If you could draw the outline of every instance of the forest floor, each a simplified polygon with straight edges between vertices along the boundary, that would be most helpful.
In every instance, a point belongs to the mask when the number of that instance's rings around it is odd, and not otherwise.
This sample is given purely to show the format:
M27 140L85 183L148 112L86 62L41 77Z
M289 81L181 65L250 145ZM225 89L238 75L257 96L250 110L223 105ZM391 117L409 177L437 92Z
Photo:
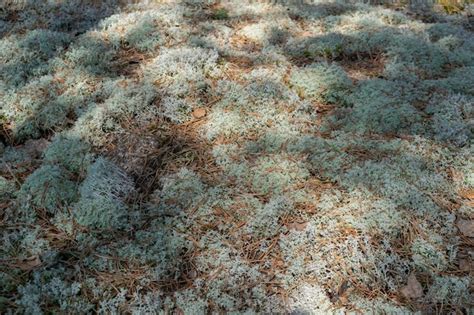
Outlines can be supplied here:
M367 313L382 314L472 314L473 310L474 240L474 40L472 19L467 13L451 15L429 10L420 15L403 9L325 1L291 5L250 2L188 1L167 4L151 1L125 6L110 1L13 2L0 7L0 314L87 313L179 314L268 313L323 314Z

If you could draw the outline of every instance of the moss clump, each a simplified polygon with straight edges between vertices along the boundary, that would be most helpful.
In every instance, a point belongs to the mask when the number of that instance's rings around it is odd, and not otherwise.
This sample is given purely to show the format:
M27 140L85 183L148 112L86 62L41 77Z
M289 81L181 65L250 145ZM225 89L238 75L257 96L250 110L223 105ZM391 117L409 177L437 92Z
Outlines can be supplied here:
M81 293L81 283L77 282L69 282L64 280L65 274L64 270L55 270L54 277L52 272L35 272L33 280L18 288L19 296L16 302L20 310L26 313L44 314L42 310L46 307L47 303L58 304L57 312L74 313L88 313L93 309L93 305L87 301L85 297Z
M250 219L246 228L246 232L252 235L258 239L263 237L264 238L269 238L277 234L280 230L282 226L279 221L284 215L289 213L293 208L291 201L284 197L275 197L263 206L256 209L256 212L254 217Z
M13 87L17 87L22 85L29 81L32 77L47 74L49 70L49 60L61 52L70 41L70 37L64 33L41 29L37 29L26 33L25 35L13 35L0 40L0 79L3 80Z
M108 73L111 69L112 64L112 60L116 51L115 47L113 47L104 39L100 37L100 34L87 33L87 34L83 36L76 42L70 48L65 56L67 61L71 63L71 66L88 71L93 74L99 75Z
M472 281L469 277L441 276L439 276L434 279L433 285L429 288L426 299L430 302L445 304L462 305L467 305L473 298L472 291L470 292L469 286Z
M185 168L184 168L172 175L165 177L161 180L162 188L163 189L155 191L154 195L156 199L160 201L160 210L173 213L187 210L198 203L204 195L205 187L200 178L193 172Z
M306 43L307 47L303 52L309 57L314 58L319 57L323 57L333 59L340 58L344 52L343 48L348 40L342 35L337 33L331 33L327 35L315 38L310 40Z
M437 273L442 271L446 269L448 262L445 251L441 250L439 242L434 241L436 240L425 240L421 238L416 238L412 243L411 249L413 262L420 269L429 272Z
M0 8L0 263L0 313L114 313L238 314L303 312L308 313L351 312L403 314L414 312L470 313L468 261L473 255L465 248L462 227L473 215L470 198L474 182L472 147L472 97L474 93L474 40L464 21L457 17L434 17L443 23L427 23L399 11L378 6L310 1L301 5L235 1L220 5L217 0L185 0L178 3L148 5L145 0L126 6L119 1L63 0L59 1L7 0L24 3L24 9ZM415 301L408 301L402 291L411 273L415 273L424 293Z
M438 97L434 98L426 111L433 116L431 118L434 136L435 140L446 141L458 145L464 145L471 139L474 131L474 108L472 100L463 95L451 95L441 99Z
M290 78L290 83L302 97L333 103L340 101L350 90L352 86L352 82L342 68L334 64L322 63L316 63L309 66L293 71Z
M3 105L0 109L0 114L6 118L12 125L12 132L14 137L18 140L23 140L40 137L42 131L59 126L63 123L68 112L67 104L62 104L56 101L59 94L59 87L50 74L31 80L20 89L10 90L4 95L0 94L0 99Z
M189 97L194 93L199 93L199 87L208 81L207 78L212 77L217 71L217 61L219 56L217 52L212 50L200 48L168 48L162 50L159 56L153 60L151 64L147 66L144 72L146 78L158 85L159 89L163 90L166 94L178 97Z
M229 18L229 14L227 10L224 8L219 8L213 12L212 17L215 20L224 20Z
M77 194L76 189L76 184L68 178L65 171L60 167L56 165L49 165L47 164L42 166L30 175L22 185L18 195L18 198L22 204L22 208L26 211L34 212L34 208L44 209L53 214L59 212L62 207L72 203L76 198ZM33 213L27 213L27 215L31 215Z
M44 153L44 161L51 163L57 163L68 170L75 173L79 173L89 165L92 156L89 153L91 148L88 144L76 138L60 135L53 140Z
M394 40L394 44L388 50L388 57L393 60L397 60L408 65L411 65L415 73L423 77L430 77L438 75L442 72L443 68L449 61L447 54L438 46L414 36L399 35Z
M111 162L103 158L98 158L88 169L86 178L82 183L79 190L80 194L80 198L78 202L74 207L74 215L78 223L87 226L97 228L119 228L127 225L127 206L125 202L126 198L131 194L134 188L133 181L119 168Z
M422 119L421 114L412 104L417 100L422 99L423 96L419 90L415 91L410 87L410 83L399 81L394 81L378 79L373 79L364 81L357 86L352 94L347 98L347 102L351 105L351 109L345 113L341 113L338 118L340 123L346 130L361 133L371 132L386 133L421 132L421 123Z
M15 186L14 183L8 180L1 176L0 177L0 198L7 198L12 196L15 190Z
M141 17L141 21L127 32L125 36L125 40L128 46L129 46L143 52L150 52L154 50L156 46L160 43L160 35L157 29L156 21L150 16Z
M161 105L161 110L163 115L170 120L175 123L182 123L190 119L191 117L192 106L185 100L177 98L172 97L168 97L163 99Z

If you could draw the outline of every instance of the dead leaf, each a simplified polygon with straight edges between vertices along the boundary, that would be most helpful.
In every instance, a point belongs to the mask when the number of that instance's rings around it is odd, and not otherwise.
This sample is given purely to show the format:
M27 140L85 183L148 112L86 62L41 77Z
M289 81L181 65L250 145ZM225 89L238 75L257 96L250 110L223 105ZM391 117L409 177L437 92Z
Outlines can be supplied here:
M19 262L18 265L19 268L23 270L28 271L33 269L41 265L42 262L38 256L33 256Z
M198 119L202 118L206 116L206 110L203 108L199 108L195 109L192 113L192 116L197 119Z
M407 285L401 289L401 291L402 295L409 299L415 299L419 298L423 296L423 289L421 285L416 278L415 274L413 272L408 278Z
M466 199L473 200L474 200L474 189L468 189L464 190L460 192L460 196Z
M305 230L308 223L309 222L297 223L299 222L295 222L293 223L289 223L287 226L289 230L303 231Z
M459 221L458 219L457 226L458 228L462 234L468 237L474 237L474 220L468 220L460 219Z
M468 259L461 259L459 262L459 269L462 271L466 271L471 272L469 271L473 270L472 262Z

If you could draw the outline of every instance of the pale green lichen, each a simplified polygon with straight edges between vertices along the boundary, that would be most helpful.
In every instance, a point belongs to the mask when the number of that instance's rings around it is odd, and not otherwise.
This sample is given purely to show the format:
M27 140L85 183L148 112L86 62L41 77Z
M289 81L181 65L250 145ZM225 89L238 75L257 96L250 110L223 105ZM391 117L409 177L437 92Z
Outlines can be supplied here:
M342 68L334 64L317 63L295 71L291 74L290 83L302 97L334 103L341 100L344 96L352 88L352 83Z
M369 5L319 1L277 4L189 0L171 4L141 2L125 6L113 0L93 4L68 0L59 3L26 1L4 4L0 12L0 156L0 207L2 214L0 261L0 313L218 313L241 314L270 313L366 313L469 312L471 276L463 269L467 254L457 222L473 217L468 195L474 186L472 151L473 39L465 18L432 14L430 23L404 11ZM400 293L412 273L423 287L423 295L413 304Z
M125 202L127 197L133 192L134 188L133 181L119 168L111 162L103 158L99 158L87 169L87 176L80 186L79 191L80 197L78 202L73 206L73 213L78 223L86 226L98 228L119 228L127 225L127 206Z
M66 135L58 135L52 142L44 153L44 160L50 163L57 163L72 172L79 173L87 168L92 158L91 154L89 153L90 147L88 144L83 142L78 139L73 138Z
M4 197L5 199L11 197L15 191L15 186L14 182L10 181L5 178L0 176L0 196L3 200Z
M35 171L26 179L18 193L18 199L26 216L35 216L35 209L44 209L53 214L61 210L62 207L73 204L77 197L76 183L69 179L67 173L60 166L46 164Z

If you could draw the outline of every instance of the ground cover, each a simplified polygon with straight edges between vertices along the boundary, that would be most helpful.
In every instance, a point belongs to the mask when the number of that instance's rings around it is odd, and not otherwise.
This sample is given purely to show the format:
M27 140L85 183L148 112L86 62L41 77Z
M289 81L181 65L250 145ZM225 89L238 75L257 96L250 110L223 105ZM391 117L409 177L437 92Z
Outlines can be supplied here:
M160 3L146 1L125 5L111 1L26 2L5 4L0 10L0 313L75 313L192 314L215 313L284 313L469 314L473 312L474 172L473 138L474 126L474 38L468 10L415 14L408 9L327 1L295 4L195 1Z

